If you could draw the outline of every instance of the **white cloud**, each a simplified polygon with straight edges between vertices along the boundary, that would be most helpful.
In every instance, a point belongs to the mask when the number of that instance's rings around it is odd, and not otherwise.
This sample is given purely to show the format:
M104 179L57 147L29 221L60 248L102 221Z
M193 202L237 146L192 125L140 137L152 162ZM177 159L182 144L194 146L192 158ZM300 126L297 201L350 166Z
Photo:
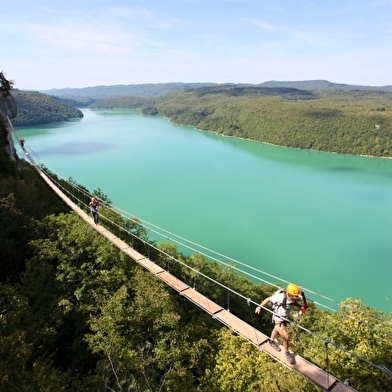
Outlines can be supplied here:
M262 20L251 20L251 24L257 27L259 27L264 30L271 31L278 31L281 29L268 23Z
M121 0L113 0L112 5L103 7L96 6L83 9L84 2L71 1L63 5L53 4L41 7L43 0L37 0L19 8L12 3L2 14L2 32L0 44L7 55L3 60L1 67L11 79L15 79L19 88L73 87L98 84L156 82L162 81L259 82L272 79L285 80L324 78L342 81L346 77L356 84L391 83L390 63L392 50L391 23L388 16L392 4L383 1L373 2L369 5L353 2L341 5L300 1L296 3L286 0L279 2L250 0L246 1L183 1L181 7L170 0L164 3L157 0L135 0L130 4Z

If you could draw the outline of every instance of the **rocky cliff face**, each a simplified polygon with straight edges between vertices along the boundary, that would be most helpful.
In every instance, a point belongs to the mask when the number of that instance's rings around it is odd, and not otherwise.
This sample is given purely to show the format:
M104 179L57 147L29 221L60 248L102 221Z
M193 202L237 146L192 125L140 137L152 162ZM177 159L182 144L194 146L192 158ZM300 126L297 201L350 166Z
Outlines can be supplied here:
M9 142L6 148L8 154L15 162L18 158L13 140L11 136L11 131L8 119L7 118L11 119L17 117L17 106L15 101L12 95L10 94L4 97L0 93L0 121L4 122L5 125L8 130L8 140Z

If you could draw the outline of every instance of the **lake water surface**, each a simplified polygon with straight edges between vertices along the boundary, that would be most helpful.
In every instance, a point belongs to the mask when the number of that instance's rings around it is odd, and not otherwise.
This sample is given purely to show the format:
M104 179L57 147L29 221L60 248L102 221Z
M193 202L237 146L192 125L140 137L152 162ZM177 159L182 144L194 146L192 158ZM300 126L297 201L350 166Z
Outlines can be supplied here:
M113 205L155 225L236 260L340 301L348 297L363 298L364 304L390 313L392 309L392 160L350 156L279 147L197 131L190 127L176 126L161 117L144 117L131 110L93 111L84 108L85 117L81 120L47 126L18 128L19 133L26 139L26 147L32 149L45 165L63 177L70 177L91 190L99 188L113 201Z

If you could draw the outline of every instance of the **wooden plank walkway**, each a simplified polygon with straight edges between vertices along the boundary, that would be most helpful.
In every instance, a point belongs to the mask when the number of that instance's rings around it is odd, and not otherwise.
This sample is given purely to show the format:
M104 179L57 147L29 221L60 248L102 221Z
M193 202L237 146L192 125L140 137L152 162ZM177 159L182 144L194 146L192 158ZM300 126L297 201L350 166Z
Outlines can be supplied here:
M356 390L345 384L322 369L301 357L296 355L296 364L290 366L286 361L283 348L279 353L268 345L268 336L264 334L215 303L169 273L141 254L136 251L129 245L102 226L94 224L92 217L70 200L48 177L35 163L29 154L24 150L28 158L44 180L64 202L91 226L137 263L142 266L175 290L180 294L209 314L215 319L243 338L247 340L254 345L260 350L266 353L280 363L305 377L311 382L325 391L338 392L356 392Z

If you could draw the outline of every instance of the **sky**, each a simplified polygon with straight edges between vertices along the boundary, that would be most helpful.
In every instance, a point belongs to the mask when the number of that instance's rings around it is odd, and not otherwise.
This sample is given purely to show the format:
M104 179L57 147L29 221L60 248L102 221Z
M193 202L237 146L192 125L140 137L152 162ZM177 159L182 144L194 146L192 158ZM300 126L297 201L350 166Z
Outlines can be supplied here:
M46 90L54 88L80 88L89 86L178 82L244 83L257 84L272 80L281 81L292 81L321 79L336 83L377 86L392 85L392 0L145 0L12 0L0 0L1 11L0 36L0 70L6 74L7 79L14 81L14 87L23 90Z

